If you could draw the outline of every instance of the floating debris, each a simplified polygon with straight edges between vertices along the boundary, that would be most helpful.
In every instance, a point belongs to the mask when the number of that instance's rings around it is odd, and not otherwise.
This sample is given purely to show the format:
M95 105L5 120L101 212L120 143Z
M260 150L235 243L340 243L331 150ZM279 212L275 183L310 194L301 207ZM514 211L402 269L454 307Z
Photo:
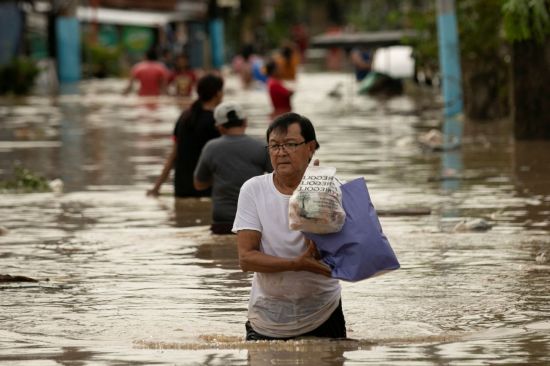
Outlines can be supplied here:
M343 95L341 88L343 85L343 83L342 82L338 82L332 90L327 93L327 96L336 99L341 99Z
M399 209L381 209L377 210L378 216L423 216L431 214L431 208L401 208Z
M64 185L63 181L60 179L55 179L51 181L48 184L52 192L59 194L63 193Z
M444 140L443 138L443 134L439 131L435 129L430 129L427 133L421 134L418 138L418 142L423 146L427 147L431 149L442 149Z
M459 222L453 227L452 232L470 232L475 231L479 232L486 231L491 229L492 225L485 220L480 218L475 219L464 219Z
M538 253L537 254L535 259L536 263L540 264L544 264L548 262L548 258L546 254L546 251L542 251Z
M14 276L8 274L4 275L0 274L0 283L13 282L40 282L37 280L29 277L23 276L18 275Z

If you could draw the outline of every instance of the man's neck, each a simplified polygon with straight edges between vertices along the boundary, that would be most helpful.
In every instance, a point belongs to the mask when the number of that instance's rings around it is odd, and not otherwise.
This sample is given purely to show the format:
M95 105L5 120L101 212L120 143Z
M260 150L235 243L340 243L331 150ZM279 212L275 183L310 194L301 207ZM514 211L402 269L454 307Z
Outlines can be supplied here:
M275 171L273 177L274 179L274 183L279 192L290 196L299 185L301 181L301 177L297 175L289 176L284 176L278 175Z
M213 111L216 107L219 104L217 100L208 100L210 101L203 102L202 108L205 110Z
M231 127L233 128L226 129L224 133L224 135L231 136L237 136L244 135L245 133L245 128L243 127Z

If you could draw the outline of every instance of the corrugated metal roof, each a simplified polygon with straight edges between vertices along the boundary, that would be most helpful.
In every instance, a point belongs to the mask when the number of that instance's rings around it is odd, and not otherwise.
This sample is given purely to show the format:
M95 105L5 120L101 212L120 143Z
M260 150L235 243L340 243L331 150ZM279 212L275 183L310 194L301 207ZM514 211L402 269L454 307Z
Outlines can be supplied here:
M195 14L184 11L165 12L122 10L105 8L79 7L77 9L77 18L82 21L89 22L95 22L105 24L153 26L163 25L171 22L188 20L193 19Z

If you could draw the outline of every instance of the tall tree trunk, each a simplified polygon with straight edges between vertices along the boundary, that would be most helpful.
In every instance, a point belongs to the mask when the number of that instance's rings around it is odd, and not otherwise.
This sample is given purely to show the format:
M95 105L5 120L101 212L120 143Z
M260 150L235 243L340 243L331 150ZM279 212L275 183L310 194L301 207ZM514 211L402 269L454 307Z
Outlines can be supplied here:
M508 81L508 67L500 57L493 57L485 55L474 60L462 60L463 71L462 75L463 79L463 88L464 110L465 115L470 119L479 121L484 120L493 120L502 118L508 116L509 112Z
M512 108L512 117L514 124L515 137L519 140L538 139L550 139L550 39L548 36L542 44L535 41L523 41L513 43L512 48L511 104Z

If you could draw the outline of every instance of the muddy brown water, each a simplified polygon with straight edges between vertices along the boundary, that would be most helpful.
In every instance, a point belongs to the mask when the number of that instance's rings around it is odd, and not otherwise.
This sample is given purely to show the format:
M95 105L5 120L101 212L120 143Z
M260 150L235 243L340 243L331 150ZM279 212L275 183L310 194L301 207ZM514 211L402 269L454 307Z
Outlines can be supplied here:
M450 152L431 152L416 145L415 137L441 123L437 99L405 96L383 101L356 95L350 74L300 74L294 101L295 110L311 118L317 128L321 164L335 166L342 180L365 176L375 206L383 214L380 221L402 265L400 270L358 283L343 283L343 305L350 341L308 340L248 343L242 341L251 275L238 270L234 237L212 237L208 232L210 200L173 200L170 184L165 184L160 199L145 197L171 145L170 134L180 109L169 97L150 100L120 96L124 80L83 81L55 99L44 96L0 100L0 179L7 179L17 163L50 179L59 178L64 182L64 193L0 194L0 225L8 230L0 237L0 273L33 277L40 282L0 283L0 363L18 365L120 365L124 364L255 365L456 365L511 364L541 365L550 364L550 262L544 259L550 257L550 142L514 142L509 123L466 124L463 148ZM264 90L240 91L238 82L230 77L225 98L242 103L249 114L249 134L263 137L268 121L269 101ZM452 230L460 221L481 218L493 227L480 232ZM342 81L341 95L331 99L327 93Z

